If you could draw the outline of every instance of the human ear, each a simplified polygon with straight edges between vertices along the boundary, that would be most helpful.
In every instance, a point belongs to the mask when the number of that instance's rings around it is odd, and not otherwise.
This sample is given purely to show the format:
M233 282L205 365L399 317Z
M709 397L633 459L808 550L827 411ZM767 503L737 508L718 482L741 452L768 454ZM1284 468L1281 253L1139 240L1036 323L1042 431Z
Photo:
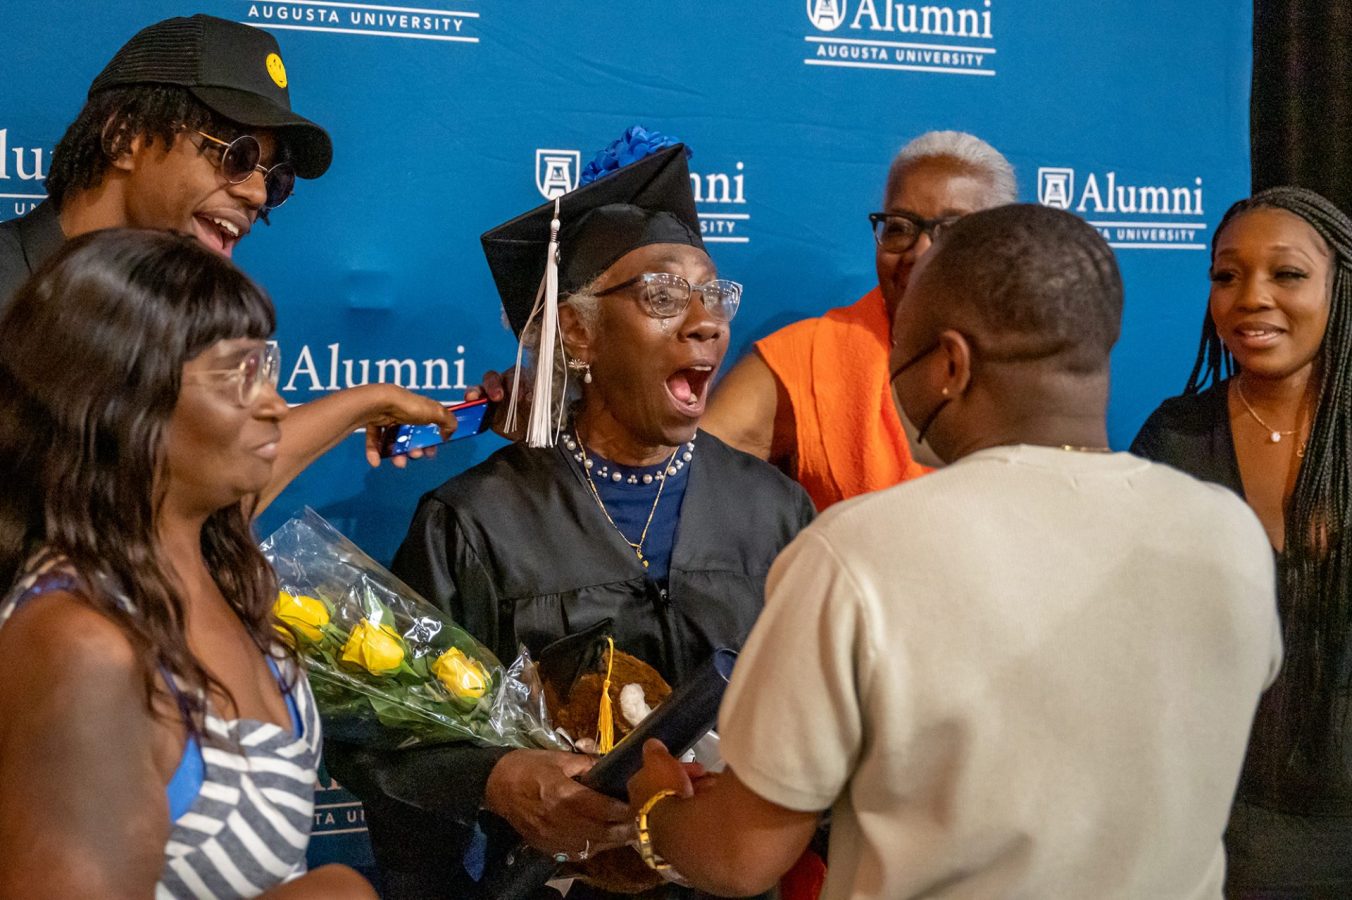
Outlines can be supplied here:
M954 397L962 395L969 387L972 373L973 357L971 345L966 336L956 330L948 329L941 332L938 337L939 352L945 361L945 373L942 387L944 395Z
M590 362L590 355L593 343L592 336L578 311L568 304L564 304L559 307L559 322L565 348L569 357L584 362Z
M129 172L134 166L133 159L143 143L143 135L132 135L130 124L126 118L114 115L106 121L101 132L101 149L113 167Z

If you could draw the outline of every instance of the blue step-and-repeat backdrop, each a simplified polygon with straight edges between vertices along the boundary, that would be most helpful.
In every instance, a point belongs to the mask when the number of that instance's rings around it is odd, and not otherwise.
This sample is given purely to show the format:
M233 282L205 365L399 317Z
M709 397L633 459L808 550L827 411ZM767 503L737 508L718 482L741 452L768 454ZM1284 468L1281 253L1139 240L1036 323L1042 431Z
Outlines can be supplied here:
M283 396L296 403L366 380L392 380L449 402L488 369L510 366L514 352L477 239L482 231L570 187L590 155L634 123L677 136L693 147L692 180L706 240L722 274L747 285L730 358L784 323L853 301L873 286L873 245L866 214L878 207L889 160L906 140L931 128L968 130L994 143L1017 167L1021 198L1073 209L1099 228L1116 250L1127 285L1125 324L1114 367L1110 437L1122 448L1154 405L1181 389L1194 354L1206 297L1207 243L1225 206L1247 193L1251 10L1231 0L930 0L918 3L881 0L667 0L661 3L440 0L371 3L316 0L141 0L6 0L0 10L0 219L21 214L40 200L51 149L80 108L88 84L115 50L141 26L167 16L206 12L271 30L281 43L295 108L331 130L335 164L244 241L235 258L270 291L279 309ZM263 533L308 503L382 561L391 558L420 494L491 452L499 439L487 436L450 445L437 459L400 470L367 468L355 436L303 474L264 517ZM325 791L318 804L312 859L369 862L360 807L340 791Z

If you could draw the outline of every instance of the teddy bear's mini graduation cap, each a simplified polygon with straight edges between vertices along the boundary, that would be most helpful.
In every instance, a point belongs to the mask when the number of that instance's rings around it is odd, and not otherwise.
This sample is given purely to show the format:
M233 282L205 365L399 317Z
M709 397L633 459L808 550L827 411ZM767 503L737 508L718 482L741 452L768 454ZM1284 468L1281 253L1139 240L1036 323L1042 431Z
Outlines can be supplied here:
M607 172L604 165L635 155L632 141L617 155L615 147L628 139L631 133L605 150L583 173L580 187L482 234L481 241L511 328L519 339L534 320L539 322L540 334L527 442L534 447L551 445L563 423L552 383L555 353L564 352L558 326L558 301L584 287L630 251L652 244L675 243L704 249L683 144L673 144ZM513 384L513 408L520 384ZM517 370L522 369L519 349Z

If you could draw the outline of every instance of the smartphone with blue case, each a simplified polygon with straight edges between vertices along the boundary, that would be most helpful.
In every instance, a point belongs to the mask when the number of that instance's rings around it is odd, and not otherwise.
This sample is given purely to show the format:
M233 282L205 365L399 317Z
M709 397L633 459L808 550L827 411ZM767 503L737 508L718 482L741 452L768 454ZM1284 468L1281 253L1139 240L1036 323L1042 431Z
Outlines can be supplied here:
M383 430L379 455L387 458L438 445L446 441L472 437L491 429L493 418L493 404L487 398L454 405L448 407L455 415L458 428L447 438L443 437L440 427L434 424L389 426Z

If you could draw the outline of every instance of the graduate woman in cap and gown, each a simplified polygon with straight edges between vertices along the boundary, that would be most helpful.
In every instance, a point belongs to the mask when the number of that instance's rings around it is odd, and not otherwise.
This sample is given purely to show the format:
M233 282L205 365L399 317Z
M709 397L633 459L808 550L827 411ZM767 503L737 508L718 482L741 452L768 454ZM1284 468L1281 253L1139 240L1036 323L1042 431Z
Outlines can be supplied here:
M522 644L535 656L563 637L593 631L613 638L615 648L648 663L674 687L719 647L740 647L761 608L765 578L773 560L813 515L805 491L774 468L697 430L712 381L724 357L742 286L720 278L701 240L683 146L633 128L589 166L580 188L484 234L482 242L510 323L533 362L533 392L527 436L423 497L392 567L396 574L487 644L501 659L512 660ZM453 745L393 752L362 750L330 742L327 758L334 776L362 798L387 898L481 897L480 881L519 840L572 862L633 840L633 826L625 804L584 788L573 779L593 764L587 754ZM611 896L578 881L567 895L575 899ZM645 896L693 896L672 884Z

